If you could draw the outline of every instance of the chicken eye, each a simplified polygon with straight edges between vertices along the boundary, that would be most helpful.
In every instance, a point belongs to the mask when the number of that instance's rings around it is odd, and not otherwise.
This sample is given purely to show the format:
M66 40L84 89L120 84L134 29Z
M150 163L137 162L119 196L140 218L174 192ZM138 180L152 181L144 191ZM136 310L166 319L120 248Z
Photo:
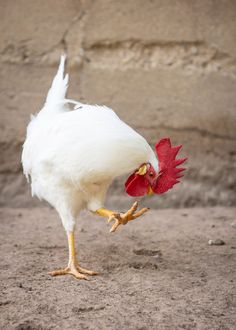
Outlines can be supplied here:
M155 175L153 174L155 173L151 172L149 173L150 177L153 177Z

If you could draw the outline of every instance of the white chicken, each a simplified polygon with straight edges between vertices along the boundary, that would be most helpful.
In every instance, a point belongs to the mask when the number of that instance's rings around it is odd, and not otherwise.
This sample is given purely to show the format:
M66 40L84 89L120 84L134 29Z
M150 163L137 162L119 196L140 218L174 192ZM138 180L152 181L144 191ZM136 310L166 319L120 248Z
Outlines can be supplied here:
M115 221L110 232L115 231L119 225L135 219L146 212L147 207L137 211L138 203L134 203L126 213L119 213L104 208L104 201L106 193L114 178L132 172L126 183L126 192L132 196L138 196L155 193L162 193L171 188L177 181L183 168L175 167L184 162L184 158L176 160L175 157L180 147L171 147L170 139L163 139L157 144L156 148L158 159L146 140L139 134L125 123L110 109L104 106L88 105L65 98L68 85L68 74L64 77L65 56L62 55L58 71L47 96L45 104L39 113L33 117L27 128L27 136L23 146L22 161L24 173L31 184L32 194L50 203L58 212L68 236L69 254L69 262L67 268L57 270L50 273L52 276L70 274L79 279L87 279L86 275L94 275L98 273L83 268L79 265L76 256L74 237L75 221L80 211L85 208L98 215L108 217L108 221ZM74 111L69 110L68 103L75 104Z

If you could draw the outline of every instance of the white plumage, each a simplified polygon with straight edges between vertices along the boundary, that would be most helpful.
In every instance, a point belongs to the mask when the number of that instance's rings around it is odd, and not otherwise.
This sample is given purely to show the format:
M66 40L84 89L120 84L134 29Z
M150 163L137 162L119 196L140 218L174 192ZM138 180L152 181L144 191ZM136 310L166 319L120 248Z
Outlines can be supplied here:
M84 208L94 211L102 207L107 190L115 177L131 172L144 163L150 163L158 173L158 161L150 146L143 137L125 123L110 109L104 106L88 105L65 99L69 75L64 76L64 69L65 57L62 56L59 68L48 94L44 107L37 115L33 117L27 128L27 136L23 147L22 162L25 176L31 180L32 194L49 202L59 213L66 231L71 233L74 229L75 220L80 211ZM68 106L69 103L75 104L75 109L71 111Z

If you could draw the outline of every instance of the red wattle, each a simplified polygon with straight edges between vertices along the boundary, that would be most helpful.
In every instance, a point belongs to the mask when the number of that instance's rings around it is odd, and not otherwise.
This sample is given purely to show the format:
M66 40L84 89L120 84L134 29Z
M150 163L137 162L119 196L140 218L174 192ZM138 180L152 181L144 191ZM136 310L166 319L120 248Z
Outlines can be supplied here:
M134 173L128 178L125 184L126 190L127 193L131 196L142 196L146 194L148 192L149 184L145 177Z

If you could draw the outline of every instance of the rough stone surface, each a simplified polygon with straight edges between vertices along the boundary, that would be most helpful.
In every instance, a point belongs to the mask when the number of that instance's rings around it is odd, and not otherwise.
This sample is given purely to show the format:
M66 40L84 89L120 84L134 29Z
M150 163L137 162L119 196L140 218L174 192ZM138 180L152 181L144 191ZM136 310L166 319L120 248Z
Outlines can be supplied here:
M170 136L175 144L181 143L185 146L181 154L189 156L188 171L182 184L157 202L154 198L147 202L153 207L205 205L236 205L235 189L236 185L235 165L236 155L236 56L236 2L232 0L216 1L166 1L162 0L152 1L131 0L127 1L104 0L86 1L71 0L31 2L25 0L15 1L2 1L0 15L0 149L1 156L0 167L0 205L24 206L38 204L30 198L29 189L21 174L20 155L26 127L30 114L38 111L42 105L59 61L60 54L65 51L68 55L68 70L70 74L70 83L69 96L87 102L105 104L112 107L129 124L143 134L152 145L162 136ZM123 179L114 182L111 195L123 196Z
M151 211L141 218L121 227L113 234L109 234L109 227L104 219L85 214L78 220L78 229L76 233L76 245L78 249L78 258L82 265L101 272L100 276L94 277L89 281L78 281L70 276L51 278L47 272L59 267L67 266L67 245L65 233L55 212L45 208L23 209L9 209L5 208L0 210L0 328L9 330L18 329L137 329L141 330L156 329L171 329L234 330L236 321L235 306L236 251L235 234L230 224L235 218L235 208L216 208ZM221 237L227 244L222 246L208 246L208 240L213 237Z

